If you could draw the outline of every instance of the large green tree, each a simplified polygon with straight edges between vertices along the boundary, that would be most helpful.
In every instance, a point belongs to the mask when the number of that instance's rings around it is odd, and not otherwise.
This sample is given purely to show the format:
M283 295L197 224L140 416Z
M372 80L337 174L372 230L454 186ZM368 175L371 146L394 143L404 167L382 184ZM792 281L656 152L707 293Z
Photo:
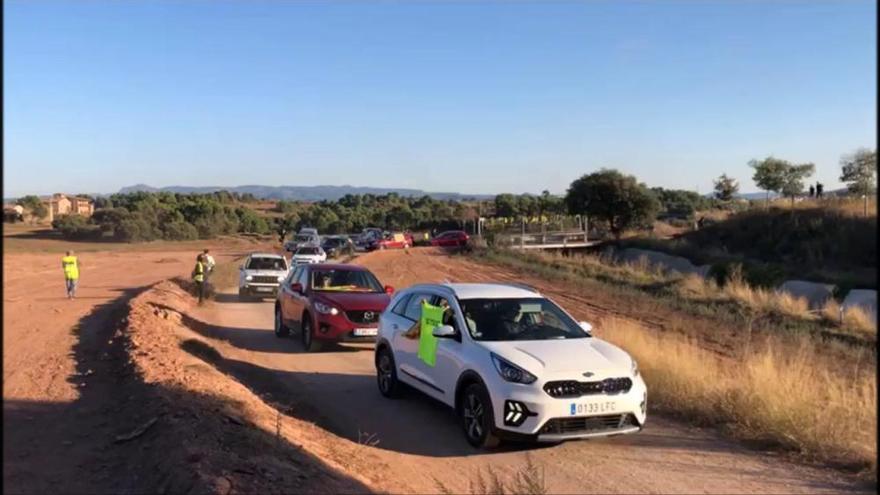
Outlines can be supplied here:
M597 172L583 176L572 182L564 199L570 214L589 215L592 221L600 221L606 223L610 231L617 239L627 229L649 225L655 219L660 207L659 201L644 184L639 183L634 176L626 175L612 169L603 169Z
M32 195L28 195L17 200L17 204L28 210L33 217L37 219L42 219L46 218L49 212L44 202L39 197Z
M805 163L807 164L791 165L784 170L783 179L783 184L779 192L784 196L790 198L793 205L795 198L803 193L804 187L804 180L808 177L812 176L815 172L815 165L811 163Z
M841 172L840 181L846 183L848 190L852 193L860 196L874 194L876 191L876 176L877 172L876 161L876 150L870 150L862 148L857 150L853 153L842 157L840 161L841 167Z
M721 201L729 201L733 199L739 189L738 181L734 178L730 177L725 173L714 181L715 198Z
M768 205L770 192L775 192L791 198L793 203L794 197L802 193L804 179L812 175L815 171L815 167L812 163L798 164L792 164L787 161L770 156L760 161L753 159L748 163L755 171L752 179L760 189L767 191L767 199Z

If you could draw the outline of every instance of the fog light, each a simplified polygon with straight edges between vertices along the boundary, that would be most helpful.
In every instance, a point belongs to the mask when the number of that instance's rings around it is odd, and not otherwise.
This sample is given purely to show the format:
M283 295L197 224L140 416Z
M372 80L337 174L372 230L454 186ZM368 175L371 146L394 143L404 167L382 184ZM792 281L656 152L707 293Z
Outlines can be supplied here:
M518 401L506 400L504 406L504 425L517 427L523 424L526 419L531 416L537 416L537 413L530 411L524 403Z
M319 327L319 332L323 334L326 334L329 330L329 326L326 324L320 324Z

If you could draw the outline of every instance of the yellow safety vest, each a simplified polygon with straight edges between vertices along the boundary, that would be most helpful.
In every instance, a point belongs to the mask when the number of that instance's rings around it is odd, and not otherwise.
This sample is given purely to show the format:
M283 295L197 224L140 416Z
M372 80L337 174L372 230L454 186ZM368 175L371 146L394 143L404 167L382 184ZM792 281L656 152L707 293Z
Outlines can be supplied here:
M204 266L202 262L197 262L196 265L193 276L193 279L198 282L204 282Z
M77 257L73 256L64 256L62 259L62 263L66 279L73 280L77 280L79 277Z

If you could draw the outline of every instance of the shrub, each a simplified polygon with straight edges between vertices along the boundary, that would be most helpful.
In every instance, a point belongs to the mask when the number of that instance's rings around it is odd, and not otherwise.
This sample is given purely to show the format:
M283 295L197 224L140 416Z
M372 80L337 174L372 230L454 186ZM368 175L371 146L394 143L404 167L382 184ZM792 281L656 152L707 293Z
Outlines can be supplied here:
M100 237L102 231L97 226L90 224L86 218L79 215L63 215L53 220L52 224L53 228L60 231L65 238L72 239L91 239Z

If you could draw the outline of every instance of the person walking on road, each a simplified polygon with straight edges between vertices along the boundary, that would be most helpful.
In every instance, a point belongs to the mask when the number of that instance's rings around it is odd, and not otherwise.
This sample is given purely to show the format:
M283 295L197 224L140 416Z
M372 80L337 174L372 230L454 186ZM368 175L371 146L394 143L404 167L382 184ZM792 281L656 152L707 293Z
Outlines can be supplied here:
M64 272L65 278L67 295L68 299L74 299L79 277L79 263L77 258L72 250L68 250L62 260L62 267Z
M203 303L205 292L206 262L203 254L199 254L197 257L196 264L193 270L192 275L194 281L196 285L200 305Z

